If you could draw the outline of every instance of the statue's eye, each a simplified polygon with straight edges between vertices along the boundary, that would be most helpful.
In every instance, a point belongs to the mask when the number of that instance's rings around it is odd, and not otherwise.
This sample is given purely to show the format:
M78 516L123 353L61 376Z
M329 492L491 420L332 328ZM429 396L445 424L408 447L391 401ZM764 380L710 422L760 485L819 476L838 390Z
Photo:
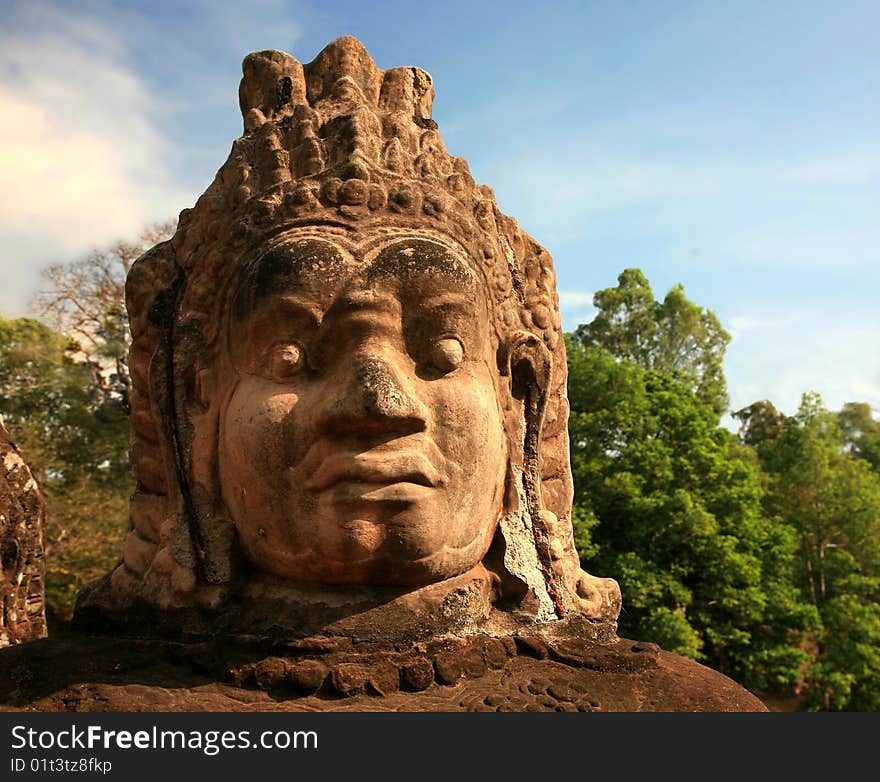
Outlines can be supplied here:
M288 380L298 373L306 364L306 354L304 348L295 342L280 344L271 349L267 362L269 374L273 380L280 381Z
M464 350L461 342L456 337L444 337L434 342L431 347L430 352L431 363L440 371L444 373L449 373L461 366L464 358Z

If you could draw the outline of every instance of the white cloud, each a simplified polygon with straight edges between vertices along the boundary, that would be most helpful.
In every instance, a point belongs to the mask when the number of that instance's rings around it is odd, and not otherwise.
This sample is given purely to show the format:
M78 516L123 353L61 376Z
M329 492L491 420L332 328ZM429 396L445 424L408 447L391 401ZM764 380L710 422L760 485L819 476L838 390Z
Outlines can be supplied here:
M722 324L731 336L733 343L747 336L748 332L763 331L766 338L766 332L791 328L797 325L797 317L790 315L761 316L751 315L735 315L724 319Z
M764 329L771 328L776 328L790 324L790 319L782 318L775 318L759 317L746 315L744 316L733 316L727 319L727 323L730 327L739 331L746 331L760 328Z
M874 410L880 410L880 379L880 372L877 372L877 383L866 383L861 380L857 380L850 385L851 390L855 393L853 397L846 401L871 400L875 400L870 404Z
M41 267L52 261L72 259L93 246L133 235L147 222L172 217L193 198L175 187L167 163L167 140L150 118L155 104L140 78L120 60L120 46L113 36L99 26L42 9L41 14L51 14L55 31L0 36L0 114L5 118L0 128L0 191L7 195L0 216L0 234L3 244L0 314L11 316L23 315Z
M669 119L633 114L623 122L613 118L604 123L586 115L572 132L574 122L549 129L539 146L498 130L494 136L501 139L472 160L475 176L496 188L502 210L515 214L531 233L548 245L578 242L603 233L603 225L614 219L626 230L627 222L641 236L651 236L657 253L666 252L679 261L702 265L707 257L730 268L795 269L831 269L880 265L877 194L880 177L880 150L874 142L834 153L815 143L808 145L801 140L783 147L755 136L753 127L719 129L720 120L696 111ZM476 124L474 134L487 133Z
M733 316L728 319L726 324L731 331L741 332L751 330L761 327L762 321L758 318L743 316Z
M572 331L582 324L591 322L597 311L593 305L593 293L588 291L562 289L558 291L560 303L560 312L562 320L562 326L565 331Z
M492 183L499 195L502 210L512 210L548 243L576 240L589 231L593 221L610 212L635 208L662 207L707 198L724 189L725 170L706 165L680 166L670 162L594 145L573 149L555 146L546 152L511 151L508 156L518 162L513 167L507 159L497 159L474 174Z
M183 207L191 206L225 156L233 135L211 133L228 118L233 134L241 128L235 115L235 94L241 58L250 51L275 47L289 50L302 34L294 0L256 0L241 8L200 0L180 9L180 24L168 30L168 9L157 12L107 0L97 0L84 8L25 0L8 8L0 32L0 187L5 199L0 214L0 316L25 315L41 269L49 263L74 259L95 246L135 235L145 223L174 217ZM152 87L147 75L163 87Z
M578 309L592 306L594 293L590 291L564 290L559 290L558 292L561 308Z
M794 183L802 184L839 185L855 185L869 182L880 177L880 155L867 153L859 156L843 156L813 159L794 166L784 173L784 178Z
M811 225L806 217L803 221L786 220L773 224L757 226L731 238L727 247L738 257L749 264L764 265L772 268L798 270L839 269L846 268L856 271L860 268L875 268L880 261L880 229L869 225L867 219L860 225Z
M743 331L729 349L725 363L732 409L737 409L762 399L769 399L778 408L788 414L794 413L799 406L802 394L808 391L818 391L829 409L838 409L846 402L856 401L865 402L880 410L880 356L876 349L876 335L880 327L875 315L860 315L838 311L811 312L801 311L777 328L769 325ZM758 323L763 319L756 317L753 322Z

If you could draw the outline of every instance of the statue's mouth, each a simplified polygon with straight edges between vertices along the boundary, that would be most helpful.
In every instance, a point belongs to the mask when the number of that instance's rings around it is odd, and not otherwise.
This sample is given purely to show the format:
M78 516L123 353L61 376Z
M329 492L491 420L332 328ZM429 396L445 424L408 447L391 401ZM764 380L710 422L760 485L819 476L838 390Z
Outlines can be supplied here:
M360 487L369 492L383 486L391 486L397 484L408 484L431 488L439 486L442 482L438 471L423 454L413 451L383 451L378 452L350 453L335 453L324 459L306 485L307 490L319 492L344 484L356 491Z

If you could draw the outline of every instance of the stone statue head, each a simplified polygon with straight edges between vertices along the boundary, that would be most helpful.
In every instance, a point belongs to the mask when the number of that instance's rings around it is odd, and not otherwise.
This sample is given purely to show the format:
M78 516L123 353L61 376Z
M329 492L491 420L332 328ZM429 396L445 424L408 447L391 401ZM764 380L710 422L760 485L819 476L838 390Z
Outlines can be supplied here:
M245 129L213 182L191 210L183 210L176 236L150 250L132 268L126 287L132 331L132 462L138 486L131 502L132 526L119 567L82 599L80 607L148 605L160 610L194 609L219 612L258 582L297 595L378 590L382 594L420 594L441 601L465 579L480 580L493 609L547 623L573 615L613 624L620 607L617 583L581 572L572 538L565 357L551 256L498 209L491 189L474 183L465 160L448 155L431 114L432 79L420 68L379 69L357 39L336 39L307 66L276 50L247 56L239 94Z

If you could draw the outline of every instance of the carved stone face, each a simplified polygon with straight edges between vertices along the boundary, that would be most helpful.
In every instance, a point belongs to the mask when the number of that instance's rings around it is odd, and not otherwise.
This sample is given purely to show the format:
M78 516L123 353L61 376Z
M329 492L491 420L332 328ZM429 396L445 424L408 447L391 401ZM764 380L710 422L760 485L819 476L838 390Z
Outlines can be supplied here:
M355 245L294 231L251 266L235 300L230 319L231 353L237 376L220 419L219 468L223 499L235 524L242 551L260 571L295 581L424 585L465 572L480 561L488 549L501 511L508 452L498 401L496 361L484 286L463 256L436 240L398 235Z

